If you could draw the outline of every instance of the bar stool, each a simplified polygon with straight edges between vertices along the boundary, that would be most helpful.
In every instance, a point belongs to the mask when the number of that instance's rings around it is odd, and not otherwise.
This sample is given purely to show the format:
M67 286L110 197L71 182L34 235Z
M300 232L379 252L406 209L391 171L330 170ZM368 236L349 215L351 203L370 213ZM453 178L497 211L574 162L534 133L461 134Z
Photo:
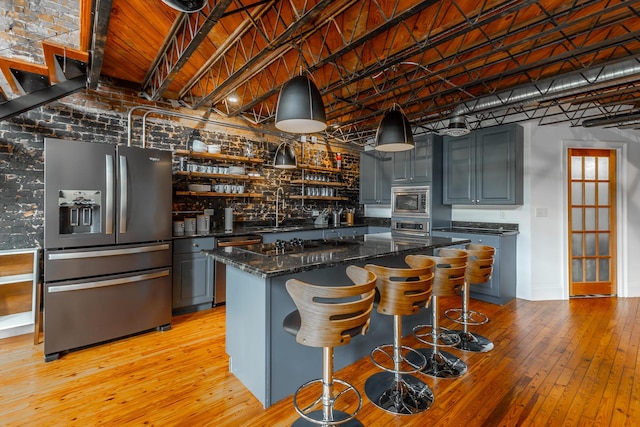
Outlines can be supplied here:
M446 254L438 252L438 256L410 255L406 257L406 262L413 268L419 268L432 261L435 262L435 270L433 282L433 289L430 302L432 314L431 324L417 325L413 328L413 335L419 341L433 347L416 349L425 356L427 363L422 372L433 377L444 378L458 378L467 372L467 366L461 359L450 353L439 349L439 347L452 347L459 344L461 340L458 334L440 326L438 321L439 313L438 296L446 296L457 295L459 290L464 286L467 261L467 252L460 250L449 250Z
M322 378L307 382L297 389L293 398L294 407L301 416L292 426L316 425L327 426L339 425L344 426L363 426L355 417L362 406L362 397L355 387L344 381L333 378L333 347L349 344L351 337L366 333L370 322L370 317L375 297L376 275L358 266L349 266L346 270L347 275L354 285L338 286L318 286L295 279L287 280L286 287L297 308L284 319L283 324L284 330L295 336L298 343L306 346L323 348ZM306 389L305 395L309 394L309 387L315 384L322 387L321 393L308 405L302 408L298 401L299 393ZM336 409L338 401L346 411L357 396L357 408L349 413ZM336 383L341 385L342 389L336 392L333 387Z
M445 310L445 316L452 321L463 325L463 329L454 331L459 335L461 341L456 347L464 351L475 352L486 352L493 349L493 343L485 337L476 333L472 333L468 331L468 326L475 326L487 323L489 320L485 314L469 309L469 285L487 283L491 277L495 252L495 248L486 245L468 244L464 249L468 255L468 259L462 296L463 307Z
M429 266L418 268L392 268L368 264L364 267L377 276L377 287L380 297L377 309L378 313L393 316L394 330L394 344L380 345L373 349L370 356L374 364L384 371L370 376L365 383L365 393L372 403L386 411L397 414L414 414L427 410L432 405L434 398L432 391L426 383L411 374L422 370L426 365L426 360L423 355L412 348L401 344L402 330L402 316L414 314L421 308L425 306L431 295L434 262Z

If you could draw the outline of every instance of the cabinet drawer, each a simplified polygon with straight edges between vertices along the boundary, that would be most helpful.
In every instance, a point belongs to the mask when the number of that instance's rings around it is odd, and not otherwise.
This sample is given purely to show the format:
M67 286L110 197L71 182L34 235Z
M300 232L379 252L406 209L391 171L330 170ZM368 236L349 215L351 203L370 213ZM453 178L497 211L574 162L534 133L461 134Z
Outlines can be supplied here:
M174 253L190 253L199 252L204 249L213 249L215 245L215 237L199 237L195 238L174 239Z
M498 236L477 234L470 234L460 233L441 231L433 231L431 234L436 237L461 238L467 239L471 241L471 243L485 245L493 247L498 250L500 246L500 237Z

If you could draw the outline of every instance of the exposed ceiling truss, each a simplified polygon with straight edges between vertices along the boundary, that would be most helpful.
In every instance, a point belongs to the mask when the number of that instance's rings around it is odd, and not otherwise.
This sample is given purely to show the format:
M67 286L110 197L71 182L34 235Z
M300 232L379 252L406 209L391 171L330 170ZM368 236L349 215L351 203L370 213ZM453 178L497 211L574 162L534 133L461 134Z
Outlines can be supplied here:
M574 126L597 123L618 124L617 116L633 118L639 109L640 69L627 68L628 74L599 85L581 78L571 91L543 96L536 86L546 80L584 73L640 57L640 1L588 0L447 0L210 0L203 10L187 15L169 10L160 2L114 0L104 52L102 75L139 84L141 94L149 100L174 99L193 109L211 109L225 116L240 117L256 125L272 125L279 91L283 84L300 72L308 72L322 93L330 126L324 136L364 146L372 139L382 114L398 103L418 132L440 132L447 126L450 115L460 110L472 128L532 119L542 125L567 122ZM131 20L147 12L159 15L131 30ZM480 110L484 99L500 93L505 101ZM237 105L227 100L232 92L242 100ZM514 93L532 93L516 102ZM127 48L145 40L145 48Z

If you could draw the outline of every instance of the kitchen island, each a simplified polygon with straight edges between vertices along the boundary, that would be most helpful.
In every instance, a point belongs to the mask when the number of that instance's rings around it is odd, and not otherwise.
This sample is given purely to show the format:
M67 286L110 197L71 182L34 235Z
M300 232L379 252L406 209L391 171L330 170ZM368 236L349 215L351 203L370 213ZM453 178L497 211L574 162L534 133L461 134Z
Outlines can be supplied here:
M202 251L227 266L226 313L226 351L229 356L230 370L266 408L292 394L301 384L322 376L322 350L296 344L295 338L284 331L282 325L284 318L296 308L285 287L286 280L293 278L319 285L343 285L349 283L345 270L348 265L363 266L370 263L388 266L405 267L404 257L409 254L431 254L434 248L466 243L469 240L432 237L415 240L397 239L388 232L341 239L295 242L279 247L275 243L240 247L229 247ZM391 343L393 339L393 317L380 315L374 310L367 335L355 337L347 346L336 347L334 355L334 368L338 370L368 355L373 347L382 343ZM414 315L403 317L403 334L407 335L415 324L428 322L428 313L422 311Z

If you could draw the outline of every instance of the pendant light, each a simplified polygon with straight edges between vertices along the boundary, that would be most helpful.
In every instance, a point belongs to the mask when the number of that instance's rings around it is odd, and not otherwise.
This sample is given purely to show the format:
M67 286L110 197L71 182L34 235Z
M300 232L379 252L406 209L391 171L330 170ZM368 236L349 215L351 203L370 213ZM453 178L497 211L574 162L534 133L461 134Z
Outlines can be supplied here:
M274 168L285 169L293 169L297 167L297 161L295 151L291 145L287 142L282 142L278 147L275 154L273 164Z
M462 136L469 134L471 130L467 126L465 118L462 116L454 116L449 119L449 124L447 128L441 131L441 133L446 135L455 137Z
M192 13L202 10L207 3L207 0L161 0L166 4L171 7L181 12L186 13Z
M313 133L322 131L326 129L326 120L325 109L321 94L313 82L306 76L301 74L293 78L283 85L279 95L275 117L275 124L276 128L284 132L297 133Z
M376 142L375 149L379 151L390 152L403 151L411 149L414 147L413 135L411 129L410 123L402 111L396 109L396 104L393 109L386 113L379 125L376 135Z

